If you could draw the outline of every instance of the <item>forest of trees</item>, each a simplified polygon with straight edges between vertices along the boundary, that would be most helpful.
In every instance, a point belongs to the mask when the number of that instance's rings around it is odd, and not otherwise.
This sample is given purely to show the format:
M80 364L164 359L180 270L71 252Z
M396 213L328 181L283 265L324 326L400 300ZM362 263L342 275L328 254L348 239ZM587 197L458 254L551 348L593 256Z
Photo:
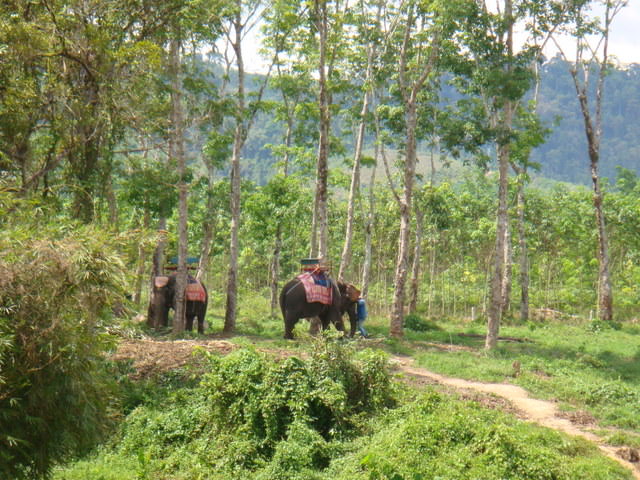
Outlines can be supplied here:
M571 80L567 74L568 64L558 56L545 61L540 70L540 90L538 104L538 112L542 120L551 130L545 142L531 150L531 160L541 166L538 172L532 172L534 176L577 184L588 184L589 172L584 165L584 157L587 149L582 121ZM605 87L606 101L603 106L605 122L601 164L602 175L613 182L618 175L616 167L622 167L639 173L640 155L635 137L636 133L635 117L637 99L640 95L640 64L612 66ZM246 162L244 172L247 178L263 185L274 172L274 164L278 161L266 144L277 143L283 127L269 115L259 116L247 141ZM346 131L342 141L348 150L353 148L353 139L350 131ZM454 87L443 84L443 96L455 98L456 94ZM375 137L369 133L365 144L367 149L372 150ZM423 155L428 155L429 147L427 143L419 146ZM257 78L248 83L252 86L261 84Z
M571 75L572 63L559 56L546 62L539 47L558 31L572 33L584 53L588 34L607 40L610 22L626 2L609 2L607 22L588 24L588 2L560 6L552 2L507 2L496 12L470 0L440 4L366 2L350 5L343 2L111 2L7 2L1 7L0 176L4 224L9 229L28 210L28 220L95 224L117 235L128 234L137 247L127 251L128 289L138 304L145 298L148 275L162 270L162 254L178 254L180 276L186 275L186 255L201 255L198 276L206 278L215 296L226 297L225 331L233 332L239 295L257 289L276 295L278 285L296 270L297 259L310 255L326 257L340 276L362 285L373 307L388 313L394 335L402 335L402 318L408 309L429 315L469 315L472 307L495 323L503 316L528 317L528 306L610 319L609 283L617 293L615 318L629 318L638 296L637 283L637 155L632 120L638 83L636 65L605 75L609 57L580 57L580 72L603 81L584 85L598 116L589 148ZM270 67L265 75L247 75L242 54L247 33L252 27L264 30L263 54ZM528 186L537 164L548 177L583 183L593 179L596 211L603 205L604 215L590 213L591 196L582 186ZM520 51L513 51L513 29L527 19L538 23ZM599 172L610 178L602 201ZM562 114L559 128L552 120Z

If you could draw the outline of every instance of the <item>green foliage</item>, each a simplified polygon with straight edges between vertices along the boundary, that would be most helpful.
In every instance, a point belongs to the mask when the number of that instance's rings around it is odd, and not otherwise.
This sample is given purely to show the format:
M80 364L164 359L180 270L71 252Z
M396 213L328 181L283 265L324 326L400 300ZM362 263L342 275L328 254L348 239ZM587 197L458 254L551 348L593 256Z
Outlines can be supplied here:
M107 371L104 353L114 345L106 330L109 325L113 301L123 298L123 266L110 238L96 229L60 225L54 228L43 226L36 228L5 228L0 235L0 313L0 470L2 478L39 478L47 475L54 463L69 454L90 447L105 431L110 406L114 400L114 383Z
M365 426L365 420L394 405L395 397L384 355L372 351L356 352L350 347L330 342L320 342L308 360L291 357L276 362L252 349L241 349L223 358L203 353L208 359L209 367L199 386L171 391L164 400L145 403L133 410L122 427L122 436L115 439L111 450L105 451L92 463L107 466L119 455L124 459L139 459L136 469L139 475L149 475L160 470L174 478L228 478L233 475L249 478L313 478L342 453L338 447L342 441L360 434ZM88 466L81 461L69 470L72 476Z
M243 351L220 360L214 371L203 379L202 385L208 392L208 398L212 406L212 415L223 429L236 428L243 425L267 452L271 452L278 441L284 438L289 425L296 422L306 423L327 440L344 436L355 428L354 416L369 410L374 411L392 404L391 387L383 356L371 352L365 353L361 362L355 364L351 358L353 354L348 348L322 343L307 362L295 357L291 357L270 368L256 352Z
M595 447L580 439L570 439L557 433L521 422L498 412L481 408L473 402L459 402L441 394L427 393L415 402L393 413L385 426L357 451L332 465L330 478L345 479L413 479L442 478L470 479L546 479L550 480L589 479L627 479L630 474L610 460L603 460Z
M537 323L535 330L527 326L504 326L501 335L528 340L521 342L500 342L497 349L490 354L484 353L484 326L472 326L440 323L444 330L429 333L429 340L463 347L443 355L436 351L425 350L414 353L420 365L443 374L482 381L501 382L507 380L523 386L534 396L564 402L576 409L587 411L601 423L636 431L640 426L638 421L637 410L640 399L640 367L638 363L637 332L627 327L617 330L607 328L597 333L597 337L585 327L586 322L570 326L563 321L551 323ZM514 378L512 364L515 358L521 363L521 374ZM479 335L474 337L456 335L461 329Z
M404 319L404 327L407 329L412 330L416 332L425 332L431 330L437 330L440 328L435 325L430 323L423 319L420 315L414 314L407 314Z

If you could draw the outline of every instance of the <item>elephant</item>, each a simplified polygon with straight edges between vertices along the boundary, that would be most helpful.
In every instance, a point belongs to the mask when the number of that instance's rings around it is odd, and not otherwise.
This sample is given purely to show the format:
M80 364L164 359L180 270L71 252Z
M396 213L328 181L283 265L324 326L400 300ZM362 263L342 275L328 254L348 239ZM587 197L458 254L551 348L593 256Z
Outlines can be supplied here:
M160 276L154 277L154 282L153 291L148 311L148 320L149 324L156 327L160 325L168 326L168 315L169 309L175 309L175 289L177 277L176 273L166 276ZM208 295L206 287L192 276L188 274L187 281L187 287L185 293L186 308L185 317L185 329L191 331L193 327L194 318L197 317L198 323L197 329L200 334L204 334L204 325L205 317L208 301Z
M344 332L344 324L342 320L344 313L348 314L350 322L350 331L349 336L354 336L357 324L357 315L356 311L357 303L360 293L353 285L341 282L336 282L329 278L328 280L332 290L332 303L328 305L318 302L307 302L305 289L300 279L296 277L287 283L282 289L279 300L284 322L284 339L293 339L293 329L300 318L306 318L319 317L321 321L323 330L326 330L332 322L338 330Z

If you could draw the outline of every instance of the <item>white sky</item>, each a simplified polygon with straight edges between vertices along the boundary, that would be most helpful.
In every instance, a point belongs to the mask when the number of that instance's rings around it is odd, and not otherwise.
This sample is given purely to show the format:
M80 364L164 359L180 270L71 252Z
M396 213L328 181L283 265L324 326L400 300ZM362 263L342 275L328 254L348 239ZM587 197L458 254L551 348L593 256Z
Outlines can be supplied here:
M630 0L629 3L614 20L611 40L611 52L617 56L622 62L629 63L640 63L640 0Z
M609 56L615 56L622 63L640 63L640 0L629 0L628 4L614 19L611 30L609 44ZM249 34L243 46L243 53L245 57L245 66L248 72L257 73L266 71L265 61L259 56L260 40L259 27L255 27L253 31ZM568 56L572 50L573 42L569 39L562 42ZM545 53L549 57L553 56L555 47L550 43Z
M640 0L629 0L628 5L621 10L614 19L611 28L609 43L609 56L615 56L622 63L640 63ZM568 55L571 50L571 45L575 50L575 41L565 40L562 45ZM553 56L554 52L550 50L545 52L549 56Z

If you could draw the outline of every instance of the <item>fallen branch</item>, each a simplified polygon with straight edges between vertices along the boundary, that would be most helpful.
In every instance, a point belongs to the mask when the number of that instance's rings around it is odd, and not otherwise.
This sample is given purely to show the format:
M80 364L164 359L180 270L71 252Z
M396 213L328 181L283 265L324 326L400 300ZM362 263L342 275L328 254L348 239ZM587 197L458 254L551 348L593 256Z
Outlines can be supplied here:
M509 337L498 336L498 340L510 342L517 342L522 343L527 342L532 343L533 341L529 339L525 338ZM485 335L478 334L458 333L457 336L476 338L485 338Z

